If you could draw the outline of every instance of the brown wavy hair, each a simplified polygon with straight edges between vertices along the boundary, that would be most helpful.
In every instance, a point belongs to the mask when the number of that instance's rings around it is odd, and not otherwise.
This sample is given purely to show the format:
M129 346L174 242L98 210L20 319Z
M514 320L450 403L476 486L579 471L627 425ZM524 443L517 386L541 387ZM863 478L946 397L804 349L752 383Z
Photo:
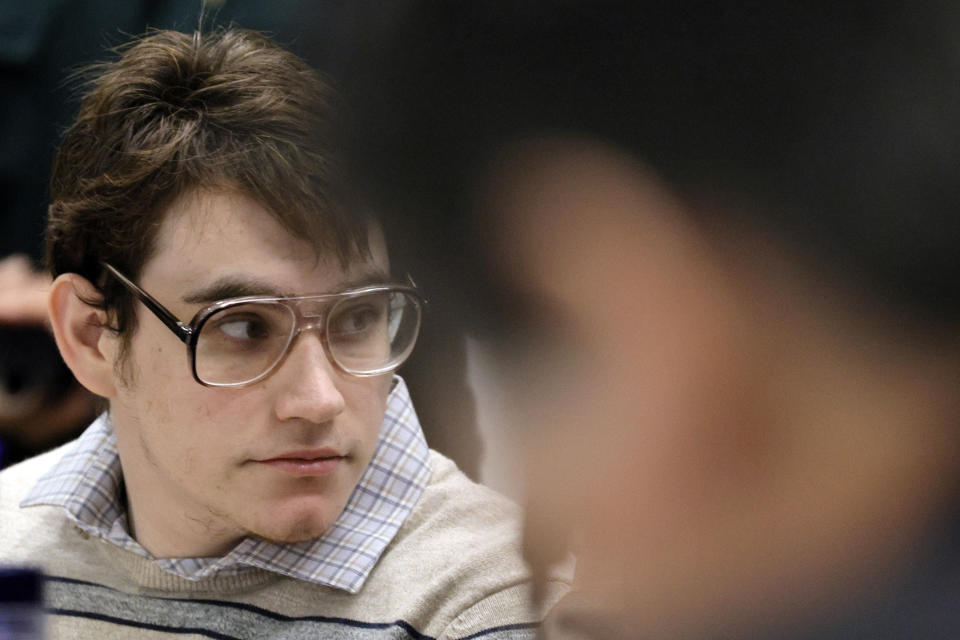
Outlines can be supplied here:
M101 263L108 262L135 280L154 251L154 242L169 203L194 188L233 188L261 203L292 235L308 239L320 253L333 253L343 264L370 251L367 244L368 221L353 216L334 144L341 111L336 94L324 80L303 61L258 32L229 28L201 35L156 30L118 49L116 59L89 67L76 75L83 96L77 118L66 131L53 162L45 263L52 274L78 273L97 285L104 297L94 304L110 313L111 323L127 343L137 324L132 297L115 279L106 277Z

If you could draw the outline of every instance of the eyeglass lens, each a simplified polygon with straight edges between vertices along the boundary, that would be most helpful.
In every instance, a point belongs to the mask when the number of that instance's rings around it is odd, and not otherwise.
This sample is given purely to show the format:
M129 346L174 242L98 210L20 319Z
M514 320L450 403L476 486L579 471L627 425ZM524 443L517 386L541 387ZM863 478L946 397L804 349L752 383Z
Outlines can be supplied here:
M263 301L232 305L216 311L206 319L197 338L195 353L196 376L208 384L238 384L256 379L274 367L283 357L296 331L297 314L286 303ZM412 350L419 328L419 304L413 296L401 291L380 291L340 299L326 310L324 328L329 354L341 368L350 373L365 375L380 373L400 365Z

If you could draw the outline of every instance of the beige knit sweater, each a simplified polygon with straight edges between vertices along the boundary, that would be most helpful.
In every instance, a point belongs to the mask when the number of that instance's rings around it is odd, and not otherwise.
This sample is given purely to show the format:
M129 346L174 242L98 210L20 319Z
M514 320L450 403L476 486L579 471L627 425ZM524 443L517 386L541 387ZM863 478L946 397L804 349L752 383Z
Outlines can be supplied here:
M236 576L191 581L167 573L147 559L81 532L59 507L42 506L19 509L19 502L40 476L60 459L60 449L23 462L0 473L0 565L38 565L46 574L47 637L52 639L187 638L341 638L353 640L388 638L532 638L542 613L529 604L529 574L519 555L519 513L516 506L494 492L467 479L448 458L431 451L432 479L420 500L357 595L255 569ZM549 608L569 588L569 573L559 572L549 585L543 608Z

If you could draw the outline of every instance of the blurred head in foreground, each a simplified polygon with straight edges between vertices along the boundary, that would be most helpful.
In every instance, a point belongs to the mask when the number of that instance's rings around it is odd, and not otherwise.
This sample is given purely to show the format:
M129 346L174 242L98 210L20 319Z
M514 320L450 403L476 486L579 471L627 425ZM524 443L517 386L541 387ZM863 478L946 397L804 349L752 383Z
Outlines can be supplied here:
M866 630L864 618L893 634L904 618L910 628L932 619L901 593L926 594L927 555L951 530L958 481L960 328L960 107L960 13L952 3L732 3L668 1L607 5L561 2L463 8L428 2L416 9L390 49L390 75L355 92L371 133L358 147L373 183L412 235L444 234L438 260L465 291L462 309L498 344L504 385L515 396L514 427L526 450L529 472L528 558L542 565L568 544L578 553L578 593L557 611L555 629L574 627L596 637L783 637L789 628Z

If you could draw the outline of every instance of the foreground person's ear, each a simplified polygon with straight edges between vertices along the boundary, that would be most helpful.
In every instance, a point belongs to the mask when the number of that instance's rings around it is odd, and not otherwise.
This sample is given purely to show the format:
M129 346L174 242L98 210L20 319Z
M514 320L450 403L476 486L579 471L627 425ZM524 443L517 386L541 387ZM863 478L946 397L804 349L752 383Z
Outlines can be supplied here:
M116 343L106 326L107 314L88 303L101 299L101 294L88 280L77 274L65 273L56 278L52 285L49 303L50 321L60 353L67 365L81 384L95 394L105 397L111 397L115 394L114 363Z

